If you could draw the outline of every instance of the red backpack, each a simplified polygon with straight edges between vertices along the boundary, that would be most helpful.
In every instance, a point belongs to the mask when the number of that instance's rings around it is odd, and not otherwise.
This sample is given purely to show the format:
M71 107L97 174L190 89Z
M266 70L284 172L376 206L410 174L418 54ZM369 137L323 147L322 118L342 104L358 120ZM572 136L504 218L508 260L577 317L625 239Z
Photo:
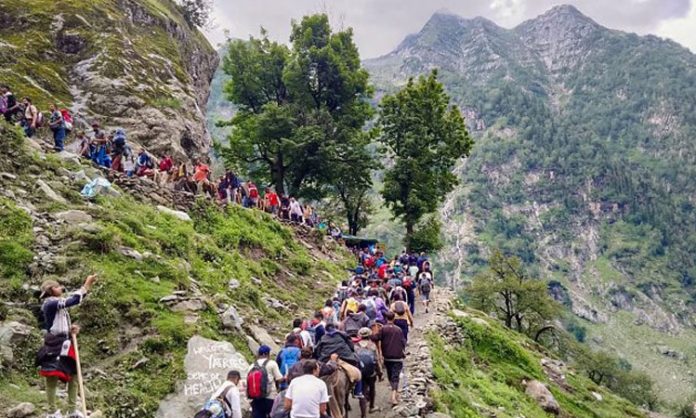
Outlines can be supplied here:
M69 110L65 108L64 108L60 110L60 112L61 114L65 123L69 123L72 124L73 122L73 118Z
M259 194L257 189L255 185L254 186L253 184L249 186L249 196L250 198L255 199L259 197Z
M406 277L402 284L402 286L406 289L412 289L413 287L413 282L411 278L410 277Z
M267 397L268 393L268 376L266 366L270 359L266 359L261 366L255 360L254 365L247 375L247 397L250 399L262 399Z

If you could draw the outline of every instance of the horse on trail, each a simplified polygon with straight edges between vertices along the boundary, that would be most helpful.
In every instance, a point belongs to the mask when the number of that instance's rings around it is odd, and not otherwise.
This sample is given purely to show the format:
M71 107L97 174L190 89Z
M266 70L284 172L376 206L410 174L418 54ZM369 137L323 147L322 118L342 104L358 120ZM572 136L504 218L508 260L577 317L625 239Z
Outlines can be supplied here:
M332 418L347 418L350 408L349 401L349 397L352 385L346 371L339 366L334 373L320 378L326 383L328 389L329 399L328 409Z

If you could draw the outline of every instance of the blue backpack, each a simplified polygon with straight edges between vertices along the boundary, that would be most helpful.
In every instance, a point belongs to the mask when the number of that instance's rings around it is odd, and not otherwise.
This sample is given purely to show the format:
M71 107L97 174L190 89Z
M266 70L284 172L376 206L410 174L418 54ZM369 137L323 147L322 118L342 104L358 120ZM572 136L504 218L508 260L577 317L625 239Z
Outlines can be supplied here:
M222 393L218 398L210 399L206 402L201 410L195 414L194 418L227 418L226 410L228 409L225 405L227 402L226 397L228 393L232 386L228 386Z
M297 347L286 347L281 350L280 354L281 368L281 373L283 376L287 376L292 366L299 362L300 358L300 349Z

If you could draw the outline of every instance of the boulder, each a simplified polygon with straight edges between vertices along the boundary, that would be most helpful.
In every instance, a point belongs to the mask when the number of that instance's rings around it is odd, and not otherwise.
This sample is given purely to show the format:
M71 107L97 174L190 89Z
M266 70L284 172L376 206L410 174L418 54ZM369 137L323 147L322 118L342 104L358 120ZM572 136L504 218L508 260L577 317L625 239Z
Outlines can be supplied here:
M206 304L200 299L189 299L178 303L172 307L172 310L176 312L193 312L202 311L206 309Z
M66 162L72 163L76 165L80 165L80 157L77 155L73 153L66 151L63 151L56 153L56 156L62 160Z
M177 383L177 389L175 393L169 395L161 401L155 418L178 418L186 416L194 416L200 407L205 401L226 379L227 372L231 370L238 370L244 378L249 366L243 355L237 352L232 343L207 339L200 336L194 336L189 340L187 354L184 360L184 367L186 374L186 380ZM242 406L243 412L248 412L249 408L246 396L242 396Z
M230 279L228 283L228 287L231 291L240 287L240 283L239 280L235 279Z
M15 348L32 334L32 328L19 322L13 321L9 321L0 323L0 360L6 364L11 364L14 360L13 348Z
M229 308L224 311L221 315L221 320L224 328L229 329L235 329L241 331L244 320L239 314L234 306L230 306Z
M58 194L47 184L42 180L36 180L36 185L46 198L52 201L64 204L69 203L63 197Z
M250 325L249 330L254 339L261 345L266 345L270 347L273 354L277 354L279 352L280 348L275 341L266 330L258 326L254 325Z
M143 259L143 255L137 251L129 247L124 246L120 246L117 250L119 253L127 257L135 259L137 261L142 261Z
M27 402L23 402L8 410L7 415L8 418L22 418L27 417L31 415L35 412L35 406L31 403Z
M188 221L188 222L192 221L192 220L189 215L185 212L171 209L165 206L159 205L158 204L157 209L159 212L167 214L177 218L183 221Z
M546 386L542 383L536 380L532 380L524 382L526 387L525 393L536 401L544 411L557 415L560 413L560 406Z
M89 223L93 220L92 216L83 211L79 210L66 210L68 211L59 212L52 215L57 219L63 220L69 224Z

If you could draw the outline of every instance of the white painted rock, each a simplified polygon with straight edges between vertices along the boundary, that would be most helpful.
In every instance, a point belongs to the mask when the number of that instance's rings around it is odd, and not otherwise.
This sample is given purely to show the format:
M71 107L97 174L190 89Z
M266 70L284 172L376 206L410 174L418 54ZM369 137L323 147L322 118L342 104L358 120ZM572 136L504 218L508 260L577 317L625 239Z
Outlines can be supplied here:
M243 356L228 342L215 341L198 336L194 336L189 340L187 354L184 361L184 365L187 376L185 381L177 383L177 392L169 395L161 401L155 418L170 418L193 417L209 397L226 379L229 370L237 370L241 373L244 381L249 365ZM246 397L240 387L243 411L249 411L249 406Z

